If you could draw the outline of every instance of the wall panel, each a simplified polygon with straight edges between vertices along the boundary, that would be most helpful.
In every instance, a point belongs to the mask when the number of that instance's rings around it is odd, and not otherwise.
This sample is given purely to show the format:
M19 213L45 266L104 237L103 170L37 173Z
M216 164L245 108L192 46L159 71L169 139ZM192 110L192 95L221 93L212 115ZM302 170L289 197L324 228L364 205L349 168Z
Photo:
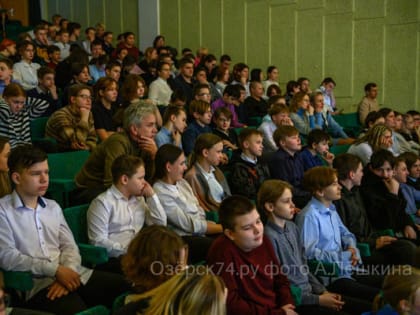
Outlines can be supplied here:
M202 22L201 35L201 42L202 46L211 48L211 52L217 56L223 55L222 48L223 37L222 26L222 0L201 0L201 8L202 12L201 17Z
M413 106L420 110L420 0L235 0L159 0L160 29L169 44L180 50L187 46L195 51L201 46L205 46L218 57L223 53L231 55L234 63L244 61L252 68L259 67L264 69L271 64L277 65L280 71L280 81L283 91L286 82L301 75L308 76L314 89L323 77L332 76L337 82L336 95L339 105L348 110L353 110L363 94L363 87L369 80L378 83L380 91L379 102L385 105L396 104L402 108ZM138 21L143 14L137 0L112 1L108 0L43 0L46 4L45 17L49 19L53 13L59 13L66 17L82 22L83 28L102 20L116 33L129 30L138 32Z
M417 109L420 104L415 104L416 93L419 87L416 83L417 70L415 64L419 57L419 51L413 48L418 47L417 25L413 24L406 24L404 25L391 25L386 28L385 63L385 72L384 93L385 99L384 104L389 107L399 108L404 111L411 108L415 105Z

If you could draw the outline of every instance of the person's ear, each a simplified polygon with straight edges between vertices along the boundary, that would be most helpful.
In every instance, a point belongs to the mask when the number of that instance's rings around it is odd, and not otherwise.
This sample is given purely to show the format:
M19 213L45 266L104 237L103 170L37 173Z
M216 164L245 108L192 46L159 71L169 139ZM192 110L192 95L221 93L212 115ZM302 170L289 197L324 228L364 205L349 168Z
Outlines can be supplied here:
M205 158L207 158L209 155L209 149L204 149L201 151L201 155Z
M120 182L124 185L126 185L128 183L129 177L125 174L123 174L120 178Z
M271 202L265 202L264 205L265 210L271 213L272 212L274 211L274 204Z
M248 149L250 145L249 141L248 140L244 140L242 145L244 149Z
M20 174L17 172L13 172L11 175L11 179L14 184L16 185L20 184Z
M135 125L130 125L129 130L131 135L136 136L138 135L138 133L137 129Z
M230 239L232 242L234 239L234 232L232 230L228 229L224 229L224 232L223 230L224 235Z
M167 172L168 174L171 170L171 166L172 166L170 162L167 162L165 165L166 174Z
M315 192L315 196L322 197L324 196L324 191L322 190L316 190Z

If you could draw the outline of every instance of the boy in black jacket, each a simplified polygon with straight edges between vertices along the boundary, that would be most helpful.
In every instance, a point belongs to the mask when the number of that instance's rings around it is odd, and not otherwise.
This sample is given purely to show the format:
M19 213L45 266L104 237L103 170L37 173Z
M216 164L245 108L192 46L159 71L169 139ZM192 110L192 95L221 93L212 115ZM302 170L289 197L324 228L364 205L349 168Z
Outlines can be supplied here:
M252 200L256 199L258 190L263 181L270 178L270 174L267 164L259 160L263 152L263 136L261 132L255 129L247 128L242 130L239 136L239 145L241 149L241 152L235 153L231 161L231 173L228 177L229 184L232 194L240 194Z

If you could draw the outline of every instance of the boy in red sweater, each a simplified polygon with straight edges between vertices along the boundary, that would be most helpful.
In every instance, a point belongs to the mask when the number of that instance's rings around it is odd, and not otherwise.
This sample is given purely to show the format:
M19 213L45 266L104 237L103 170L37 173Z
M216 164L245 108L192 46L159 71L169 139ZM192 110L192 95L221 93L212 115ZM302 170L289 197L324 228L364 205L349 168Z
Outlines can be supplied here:
M222 277L228 289L227 308L227 314L280 315L296 315L294 303L291 295L288 278L282 274L280 264L274 252L271 242L264 235L264 227L256 208L248 199L242 196L235 195L227 198L221 203L219 210L219 218L224 231L224 235L219 236L213 243L209 251L207 259L209 265L214 273Z

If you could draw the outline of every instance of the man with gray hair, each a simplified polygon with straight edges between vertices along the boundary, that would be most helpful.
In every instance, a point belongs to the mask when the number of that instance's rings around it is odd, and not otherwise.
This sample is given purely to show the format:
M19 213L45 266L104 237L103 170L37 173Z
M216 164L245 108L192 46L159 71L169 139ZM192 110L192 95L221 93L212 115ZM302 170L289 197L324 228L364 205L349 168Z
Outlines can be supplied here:
M157 131L156 126L155 107L146 103L143 100L130 105L124 112L123 125L123 131L113 134L98 146L93 151L84 165L75 178L77 188L72 195L72 204L79 204L88 203L101 193L111 186L112 182L111 166L114 160L119 156L127 154L141 157L145 163L146 175L147 181L152 177L154 168L154 158L157 151L157 146L154 140Z

